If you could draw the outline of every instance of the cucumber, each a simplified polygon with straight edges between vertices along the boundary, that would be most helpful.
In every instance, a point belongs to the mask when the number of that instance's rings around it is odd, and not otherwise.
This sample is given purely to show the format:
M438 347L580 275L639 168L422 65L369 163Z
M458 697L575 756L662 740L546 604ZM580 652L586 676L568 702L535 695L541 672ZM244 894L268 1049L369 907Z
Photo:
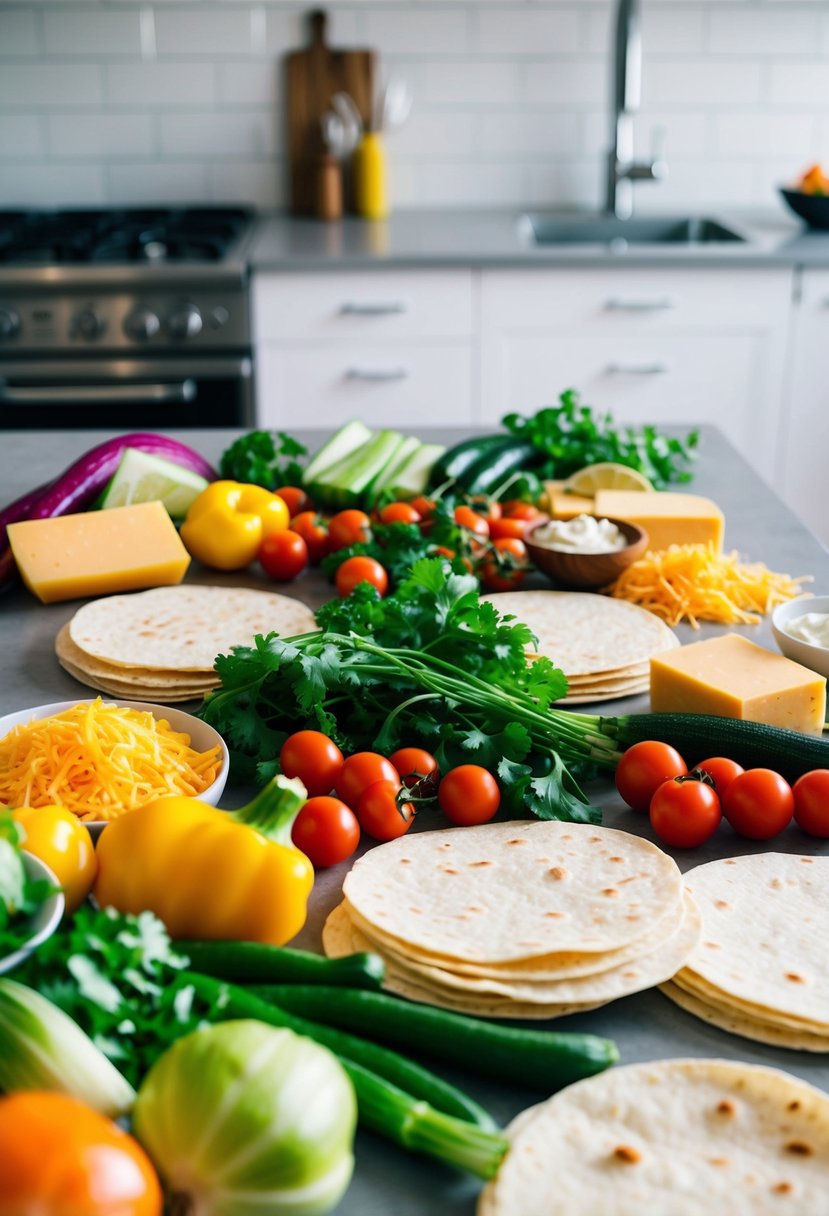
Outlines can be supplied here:
M395 456L373 485L373 493L375 497L388 488L392 488L395 484L395 478L399 469L403 466L412 454L420 448L421 444L419 440L411 436L405 436Z
M311 459L305 469L303 479L305 486L309 485L321 475L350 454L366 445L373 436L371 429L359 419L353 419L346 423L332 436L326 442Z
M418 444L405 461L398 465L393 475L389 480L387 487L397 493L417 495L423 493L428 486L430 473L436 461L440 459L446 450L442 444Z
M442 485L448 481L456 480L480 458L488 451L501 445L507 437L502 433L497 434L478 436L462 441L448 450L433 466L429 478L429 485L434 488Z
M357 505L364 497L369 496L376 481L395 458L404 438L398 431L384 430L374 435L369 442L355 451L311 481L306 480L305 484L315 504L339 510Z
M538 459L539 451L532 443L507 436L498 447L493 446L490 450L481 455L458 479L461 485L471 494L492 495L513 476L530 467Z

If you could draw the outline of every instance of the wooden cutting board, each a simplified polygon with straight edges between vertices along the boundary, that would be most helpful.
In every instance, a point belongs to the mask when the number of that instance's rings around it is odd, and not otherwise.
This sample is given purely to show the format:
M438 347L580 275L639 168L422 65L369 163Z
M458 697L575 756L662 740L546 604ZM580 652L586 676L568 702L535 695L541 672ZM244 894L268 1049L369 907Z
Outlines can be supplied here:
M320 125L321 116L329 108L332 96L341 90L352 97L366 125L370 123L376 53L367 49L333 49L326 42L327 14L321 10L314 10L309 17L311 40L309 47L286 55L288 136L291 212L298 215L316 214L317 184L320 158L324 150Z

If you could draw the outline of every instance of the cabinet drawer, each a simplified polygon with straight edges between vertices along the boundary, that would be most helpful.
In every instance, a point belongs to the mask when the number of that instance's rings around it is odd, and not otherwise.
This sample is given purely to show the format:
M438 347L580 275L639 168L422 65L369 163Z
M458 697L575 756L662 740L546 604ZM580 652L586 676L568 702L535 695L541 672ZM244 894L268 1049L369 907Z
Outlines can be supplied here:
M369 273L258 275L253 280L253 322L256 341L278 341L373 342L406 338L470 337L472 330L472 271L425 272L373 271Z
M467 424L475 420L472 398L472 343L449 343L438 345L401 344L376 346L349 344L347 349L330 346L291 348L274 345L261 346L257 353L257 421L261 426L339 426L350 417L360 417L370 425L383 427Z

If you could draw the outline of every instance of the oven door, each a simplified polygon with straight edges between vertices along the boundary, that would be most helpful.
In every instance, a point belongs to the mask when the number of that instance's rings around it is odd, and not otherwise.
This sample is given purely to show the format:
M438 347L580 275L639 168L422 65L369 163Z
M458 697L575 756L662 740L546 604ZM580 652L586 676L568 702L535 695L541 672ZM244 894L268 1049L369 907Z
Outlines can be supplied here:
M253 426L252 364L248 356L214 356L183 359L154 357L135 359L98 358L77 360L40 358L0 361L0 430L42 428L67 429L120 429L238 427Z

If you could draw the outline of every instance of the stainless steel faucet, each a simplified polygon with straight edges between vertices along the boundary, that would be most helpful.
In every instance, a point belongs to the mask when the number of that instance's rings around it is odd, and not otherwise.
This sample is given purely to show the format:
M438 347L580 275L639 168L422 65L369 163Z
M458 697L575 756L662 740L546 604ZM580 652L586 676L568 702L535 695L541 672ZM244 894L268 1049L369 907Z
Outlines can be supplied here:
M639 110L641 98L642 50L640 0L618 0L616 19L613 70L613 145L608 155L606 208L619 219L629 219L633 210L633 182L637 180L657 180L667 175L667 167L655 147L651 161L638 163L634 160L633 137L633 115Z

